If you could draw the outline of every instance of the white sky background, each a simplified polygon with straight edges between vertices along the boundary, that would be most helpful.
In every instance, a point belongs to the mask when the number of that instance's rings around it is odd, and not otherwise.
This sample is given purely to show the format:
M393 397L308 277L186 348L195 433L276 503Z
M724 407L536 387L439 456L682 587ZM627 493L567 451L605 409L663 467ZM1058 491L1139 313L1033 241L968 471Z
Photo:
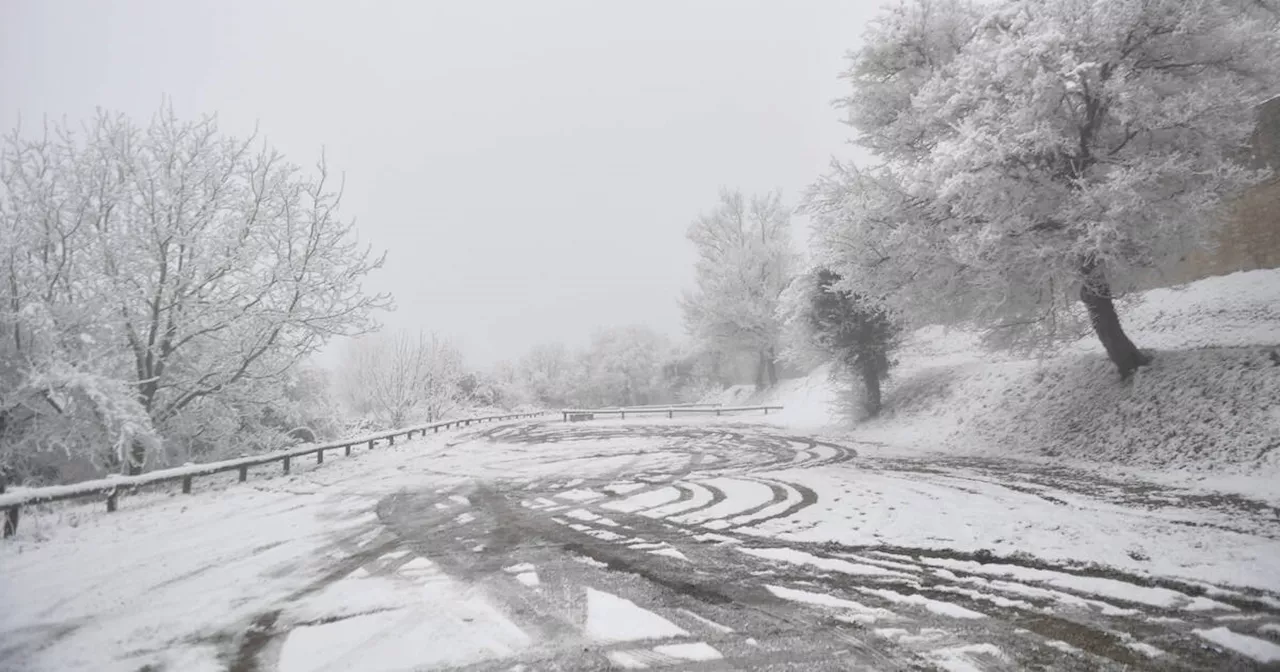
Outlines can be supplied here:
M0 0L0 123L34 128L44 116L80 121L101 105L145 120L167 95L182 118L217 112L223 131L243 136L255 128L293 161L309 167L325 148L331 168L346 175L345 217L355 217L361 238L388 252L387 265L368 282L371 290L393 292L399 309L382 317L387 326L432 329L457 342L475 367L516 356L540 341L583 344L595 327L642 322L674 337L683 336L677 298L692 281L693 252L684 232L695 214L714 206L721 185L759 192L779 186L792 204L837 153L848 155L848 132L829 103L847 91L838 74L878 3L834 0L583 2L538 0L421 2L112 0ZM806 222L797 218L798 240L807 238Z

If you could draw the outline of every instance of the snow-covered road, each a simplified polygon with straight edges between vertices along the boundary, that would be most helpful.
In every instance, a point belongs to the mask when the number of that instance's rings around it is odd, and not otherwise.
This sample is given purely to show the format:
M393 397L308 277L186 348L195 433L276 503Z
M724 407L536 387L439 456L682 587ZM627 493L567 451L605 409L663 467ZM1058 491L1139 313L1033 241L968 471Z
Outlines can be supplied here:
M208 488L192 496L161 493L126 500L115 515L65 508L24 519L24 531L0 551L0 670L317 670L768 669L787 670L1252 669L1280 663L1280 527L1273 501L1171 488L1055 467L989 460L877 456L869 447L788 435L783 429L750 423L646 421L512 424L399 445L288 476Z

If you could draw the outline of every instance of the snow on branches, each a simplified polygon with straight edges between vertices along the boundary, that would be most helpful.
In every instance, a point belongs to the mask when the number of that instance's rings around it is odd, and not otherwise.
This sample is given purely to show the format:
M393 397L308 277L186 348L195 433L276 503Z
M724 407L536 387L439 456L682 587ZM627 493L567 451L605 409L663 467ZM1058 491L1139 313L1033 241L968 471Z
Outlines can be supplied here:
M339 385L343 396L352 410L361 415L372 414L387 428L401 427L410 420L432 422L440 420L461 401L462 393L460 386L464 371L461 353L454 345L433 333L401 331L368 335L350 344L340 370Z
M360 283L382 261L356 242L351 225L337 214L341 196L322 159L313 172L303 171L266 145L220 135L215 118L181 121L166 106L143 126L121 115L101 112L79 130L60 124L33 138L14 130L4 141L0 167L0 274L1 376L6 393L0 399L0 447L61 445L97 455L108 445L131 444L127 462L139 468L147 445L130 437L163 437L168 444L191 449L227 441L243 429L254 408L270 403L286 373L333 335L362 333L372 328L371 312L388 305L388 297L366 295ZM76 397L75 388L98 409L69 419L67 407L49 400ZM110 436L63 441L54 430L69 422Z
M1121 373L1127 375L1147 360L1123 334L1112 301L1146 275L1206 242L1223 203L1266 176L1240 162L1255 124L1255 106L1276 92L1280 44L1278 14L1264 3L1222 0L1006 0L981 4L956 0L909 0L886 11L867 33L846 74L854 91L841 102L860 142L884 162L871 170L840 169L816 185L808 206L816 218L822 258L853 287L890 298L917 322L964 320L995 328L1029 330L1050 337L1071 319L1076 299L1082 299L1092 324Z
M739 351L758 353L761 363L756 383L763 384L766 372L770 384L777 383L776 360L780 347L781 321L778 315L779 298L790 279L797 260L791 242L790 211L782 203L779 192L745 199L739 191L721 191L719 207L701 215L689 226L688 237L694 244L698 254L695 289L686 294L681 304L687 329L703 350L721 353Z

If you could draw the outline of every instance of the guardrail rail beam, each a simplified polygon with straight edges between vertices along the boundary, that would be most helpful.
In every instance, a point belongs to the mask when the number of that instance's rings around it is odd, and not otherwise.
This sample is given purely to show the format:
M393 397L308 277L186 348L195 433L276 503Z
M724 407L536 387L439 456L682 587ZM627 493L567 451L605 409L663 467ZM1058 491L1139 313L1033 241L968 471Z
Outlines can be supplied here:
M105 496L106 510L114 513L118 508L120 494L125 491L133 492L140 488L179 481L183 495L193 493L194 478L232 471L238 472L238 482L247 482L249 467L279 462L285 475L290 474L292 458L315 454L317 465L324 463L324 453L328 450L342 448L345 456L350 456L355 446L365 442L371 450L382 439L392 446L400 435L411 439L416 432L424 437L428 429L437 434L441 429L459 428L475 423L536 417L549 412L519 413L456 419L320 445L309 444L267 454L244 456L224 461L189 465L142 474L120 475L75 484L26 489L19 492L5 492L8 483L0 481L0 530L5 538L16 535L22 507L45 503Z

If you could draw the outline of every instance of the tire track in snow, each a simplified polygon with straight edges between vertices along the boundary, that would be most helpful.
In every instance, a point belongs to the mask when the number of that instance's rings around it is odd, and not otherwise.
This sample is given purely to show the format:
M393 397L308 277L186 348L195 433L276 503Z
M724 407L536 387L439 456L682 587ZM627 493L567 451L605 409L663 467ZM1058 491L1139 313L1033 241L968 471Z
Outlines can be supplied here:
M1277 610L1257 612L1265 603L1246 596L1212 598L1246 611L1190 610L1195 594L1161 607L1028 576L996 577L959 567L930 564L928 557L948 557L985 566L1018 560L956 551L878 546L848 547L767 540L749 533L751 527L792 516L817 501L817 494L800 484L742 474L774 468L801 469L850 461L857 453L835 444L824 445L804 439L745 437L737 439L700 431L687 435L678 450L696 455L699 441L706 441L705 453L721 459L689 457L684 468L667 474L674 483L604 497L581 506L615 518L624 528L597 528L626 533L616 539L594 536L594 521L574 521L578 529L553 521L550 514L518 507L501 534L525 538L525 543L500 547L507 554L565 552L606 566L566 565L582 573L567 572L560 592L574 593L574 578L617 582L619 573L635 577L628 582L652 601L655 588L663 598L646 604L675 620L668 608L684 608L719 623L744 609L777 632L803 631L836 641L850 632L871 632L870 638L855 637L865 648L891 647L893 661L914 660L923 665L966 664L979 669L1021 669L1037 666L1059 669L1213 669L1231 665L1250 670L1247 659L1203 647L1193 631L1229 626L1236 632L1266 635L1262 628L1279 620ZM693 521L686 517L733 501L732 491L688 479L691 474L748 479L768 485L769 500L721 518ZM823 566L746 559L735 547L795 549L818 559L844 560L899 572L891 577L850 573ZM857 622L869 613L816 604L788 603L762 590L765 583L857 603L893 614L883 622ZM636 513L600 509L604 505L673 486L677 498ZM725 654L724 663L750 667L768 656L738 656L731 646L742 641L729 637L711 642ZM739 521L714 537L701 534L717 520ZM988 618L950 618L948 603ZM678 549L688 561L652 555L657 547ZM1088 574L1042 562L1039 568L1077 577ZM1115 572L1104 575L1140 587L1145 579ZM766 452L764 458L737 455L725 442L740 441L737 450ZM544 588L552 581L549 561L538 565ZM867 468L904 473L888 464L870 462ZM577 486L605 492L595 478ZM637 429L612 434L632 439L644 432ZM1260 616L1259 620L1217 620L1226 616ZM506 662L476 669L512 669ZM518 496L533 499L538 491L524 489ZM940 469L939 475L956 478L955 470ZM508 577L502 577L501 587L516 584ZM472 527L491 520L479 515Z

